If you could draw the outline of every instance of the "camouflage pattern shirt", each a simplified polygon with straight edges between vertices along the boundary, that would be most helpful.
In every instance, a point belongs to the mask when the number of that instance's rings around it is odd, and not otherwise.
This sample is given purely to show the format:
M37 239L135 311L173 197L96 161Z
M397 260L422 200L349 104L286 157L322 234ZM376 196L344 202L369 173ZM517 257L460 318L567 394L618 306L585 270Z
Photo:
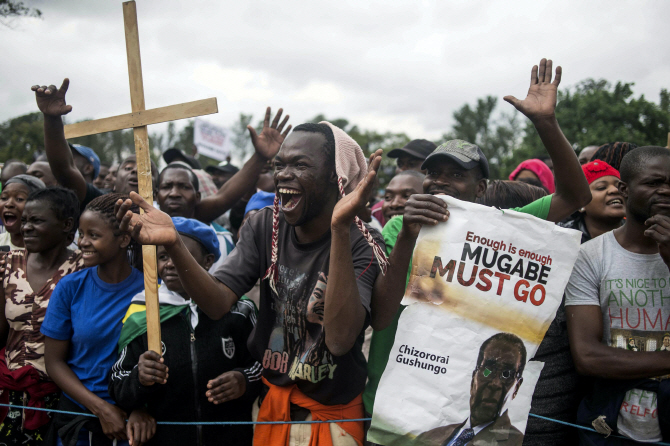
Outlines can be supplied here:
M5 359L9 370L16 370L27 365L34 367L44 378L48 379L44 358L44 347L45 337L40 331L51 295L59 280L66 275L81 270L84 266L81 251L73 251L52 277L37 292L33 291L26 277L27 263L27 252L23 250L9 252L6 256L6 268L3 280L3 285L5 296L5 316L9 325L9 331L6 346Z

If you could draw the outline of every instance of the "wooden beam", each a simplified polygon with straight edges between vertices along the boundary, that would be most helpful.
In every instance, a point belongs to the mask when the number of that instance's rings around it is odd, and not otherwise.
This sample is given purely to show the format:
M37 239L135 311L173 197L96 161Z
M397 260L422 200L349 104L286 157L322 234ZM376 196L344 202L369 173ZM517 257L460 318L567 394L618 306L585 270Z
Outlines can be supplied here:
M139 41L138 25L135 1L123 2L124 25L125 31L132 113L145 111L145 105ZM142 249L143 257L148 346L149 350L162 354L162 350L157 280L156 247L151 245L144 245ZM146 125L133 128L136 153L139 194L149 203L153 203L153 188L148 133Z
M210 98L201 100L126 114L95 120L81 122L65 126L65 135L66 139L144 126L171 121L218 113L218 107L216 98Z

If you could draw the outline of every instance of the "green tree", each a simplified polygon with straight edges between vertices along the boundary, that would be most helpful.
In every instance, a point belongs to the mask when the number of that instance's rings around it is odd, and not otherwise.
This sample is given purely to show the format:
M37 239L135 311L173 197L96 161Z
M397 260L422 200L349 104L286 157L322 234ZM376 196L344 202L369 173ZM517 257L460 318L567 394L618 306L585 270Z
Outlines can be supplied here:
M559 91L556 115L563 132L577 151L589 145L600 145L611 142L622 141L634 143L638 145L666 145L670 126L670 95L667 89L661 89L659 104L649 101L642 94L638 99L633 96L633 83L617 82L615 86L604 80L587 79L577 84L574 88ZM520 150L515 152L512 167L525 159L541 156L546 153L532 124L528 120L525 127L525 134Z
M489 161L491 178L499 178L507 167L507 163L512 154L519 146L523 130L516 110L500 114L496 119L495 112L498 99L492 96L478 99L475 105L466 104L453 113L454 123L450 132L444 135L442 142L453 139L460 139L479 145Z
M42 14L40 10L35 8L31 8L25 5L23 1L11 0L0 0L0 23L6 26L10 25L11 20L25 16L32 17L41 18Z
M43 122L42 113L38 112L34 112L14 118L8 120L0 124L0 161L5 161L12 158L19 159L27 163L31 163L34 159L34 154L44 151L43 134Z

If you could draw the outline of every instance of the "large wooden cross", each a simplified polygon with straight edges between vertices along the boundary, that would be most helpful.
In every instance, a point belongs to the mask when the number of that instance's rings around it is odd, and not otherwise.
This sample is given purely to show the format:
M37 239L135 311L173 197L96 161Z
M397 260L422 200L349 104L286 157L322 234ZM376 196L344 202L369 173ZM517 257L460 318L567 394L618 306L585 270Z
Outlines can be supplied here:
M147 125L216 113L218 110L216 98L212 98L153 109L145 110L145 105L136 6L135 1L128 1L123 3L125 33L132 113L101 119L78 123L65 126L65 138L72 138L118 130L133 128L137 165L139 193L148 203L153 203L153 190ZM160 354L162 353L159 308L157 287L156 246L142 246L146 305L148 348Z

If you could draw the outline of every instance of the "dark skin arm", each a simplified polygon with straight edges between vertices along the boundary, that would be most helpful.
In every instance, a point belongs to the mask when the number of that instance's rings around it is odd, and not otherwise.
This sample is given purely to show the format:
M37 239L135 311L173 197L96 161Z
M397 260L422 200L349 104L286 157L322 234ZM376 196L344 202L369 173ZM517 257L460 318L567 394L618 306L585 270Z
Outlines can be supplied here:
M72 106L66 104L65 96L69 86L69 79L65 78L59 89L55 85L45 86L34 85L31 90L34 91L38 107L44 116L44 141L47 158L53 174L60 185L75 192L81 203L86 196L86 181L75 165L71 150L65 138L63 122L61 117L71 112Z
M564 135L556 119L555 110L557 99L557 90L561 80L562 70L560 66L556 68L556 75L552 83L552 60L542 59L539 66L534 66L531 71L531 81L526 99L521 101L513 96L505 96L504 100L511 104L531 120L554 164L556 191L553 195L547 221L559 222L590 202L592 195L576 155L570 144Z
M127 414L119 408L101 399L85 387L67 363L70 341L64 341L46 337L45 342L45 363L48 374L53 380L65 393L84 406L99 418L105 435L110 439L127 440L126 423Z
M370 167L364 180L360 182L354 191L338 201L334 209L331 222L331 231L332 235L329 268L328 284L325 291L323 324L325 336L325 343L331 353L336 356L341 356L350 351L361 332L365 321L366 312L361 302L352 258L350 236L350 228L354 218L367 203L381 159L381 149L370 157Z
M594 376L610 379L640 379L670 374L670 352L636 352L623 349L610 347L602 343L603 327L601 308L597 306L583 305L579 306L565 306L566 310L569 338L572 355L578 372L583 375Z
M275 156L292 127L290 124L283 132L283 130L289 118L289 114L280 122L283 110L280 108L271 124L271 110L268 106L265 116L263 131L258 136L253 126L247 126L256 152L234 176L222 186L217 193L200 201L196 207L195 217L204 222L209 222L217 218L233 206L247 193L254 190L257 181L268 160Z
M212 276L194 259L178 234L170 217L147 202L137 193L131 191L129 200L117 203L117 218L120 222L120 231L129 231L134 239L139 243L145 245L161 245L165 247L178 272L182 284L187 294L192 297L198 306L208 317L217 320L227 313L239 298L232 290ZM142 215L133 213L130 209L133 202L145 210Z
M446 202L439 198L430 194L415 194L410 197L405 206L403 217L403 225L389 258L389 266L386 274L378 276L374 286L371 304L371 326L377 331L387 328L393 321L404 295L406 284L406 280L410 262L419 232L423 225L433 226L448 220L449 216Z

